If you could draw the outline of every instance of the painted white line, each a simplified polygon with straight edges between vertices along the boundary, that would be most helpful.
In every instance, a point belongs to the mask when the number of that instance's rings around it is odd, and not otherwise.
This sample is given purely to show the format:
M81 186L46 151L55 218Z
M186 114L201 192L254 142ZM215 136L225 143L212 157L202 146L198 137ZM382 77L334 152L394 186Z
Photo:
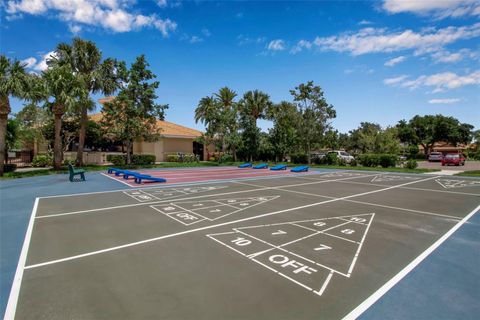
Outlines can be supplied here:
M265 187L253 185L258 189L251 189L228 192L202 195L184 198L175 199L175 201L186 201L208 197L222 196L227 195L242 193L257 192L255 191L275 190L281 188L318 184L331 182L338 181L338 180L323 180L314 182L302 183L298 184L286 185L274 187ZM82 210L70 212L38 216L37 219L41 219L64 216L76 214L88 213L92 212L125 208L148 205L157 204L164 202L171 201L170 199L166 199L166 200L147 202L107 207L86 210ZM356 178L358 177L351 177L340 179L343 180ZM233 183L239 183L241 182L235 181Z
M132 187L132 185L126 182L122 181L124 179L119 179L115 178L112 176L108 174L102 172L101 174L100 172L100 174L109 178L113 180L124 184L130 187Z
M408 274L418 265L434 251L446 240L477 212L480 211L480 205L479 205L434 243L426 250L423 252L398 273L353 310L344 317L343 320L347 320L356 319L372 305L377 301Z
M169 238L191 233L210 229L214 228L252 220L265 217L301 209L317 206L323 204L330 203L342 200L385 191L397 188L400 186L421 182L437 178L436 175L425 179L408 182L398 186L393 186L382 189L352 195L341 198L338 198L314 203L297 207L290 208L267 213L245 218L202 227L195 229L186 230L181 232L160 236L118 246L111 247L100 250L89 252L86 253L58 259L35 264L25 267L25 269L30 269L49 265L73 260L86 257L122 249L156 241Z
M385 205L368 202L358 201L359 200L342 199L342 201L350 202L355 203L361 204L386 208L391 209L416 213L427 215L437 216L450 219L458 220L462 219L461 218L454 216L437 213L430 212L417 210ZM276 190L282 191L307 195L311 196L327 198L332 199L338 199L338 198L330 196L311 193L299 191L284 189L285 188L280 188Z
M349 277L352 272L358 257L362 247L367 234L374 219L375 215L375 213L372 213L372 218L371 216L370 221L364 233L356 252L350 267L347 273L348 273Z
M14 319L21 285L28 251L32 234L35 217L37 210L38 206L39 198L36 198L34 204L30 218L21 252L20 255L12 285L4 317L4 320Z
M320 296L322 295L326 288L333 275L333 272L329 272L331 273L327 276L327 278L318 292L316 291L313 292L316 293Z

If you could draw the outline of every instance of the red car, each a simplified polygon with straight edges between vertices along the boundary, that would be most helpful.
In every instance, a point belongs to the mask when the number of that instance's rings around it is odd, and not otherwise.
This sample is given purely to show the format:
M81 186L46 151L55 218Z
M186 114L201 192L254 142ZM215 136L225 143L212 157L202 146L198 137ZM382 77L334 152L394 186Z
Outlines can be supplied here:
M449 165L454 165L456 166L465 165L465 157L462 155L464 154L448 154L444 156L441 162L442 164L442 166Z

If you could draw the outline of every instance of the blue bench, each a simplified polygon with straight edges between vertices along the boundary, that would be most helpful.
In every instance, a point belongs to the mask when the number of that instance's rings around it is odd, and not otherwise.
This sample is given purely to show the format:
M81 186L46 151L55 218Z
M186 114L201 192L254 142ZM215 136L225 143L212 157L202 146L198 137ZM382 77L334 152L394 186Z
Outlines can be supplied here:
M277 165L273 167L270 168L270 170L278 171L279 170L287 170L287 165L282 164L278 164L280 165Z
M108 174L110 174L124 171L125 170L117 168L109 167L107 170Z
M293 168L289 171L294 172L307 172L309 168L308 166L298 166Z
M238 168L243 168L252 167L252 163L246 163L239 165Z
M268 168L268 164L262 163L264 164L259 164L255 166L253 166L253 169L266 169Z
M141 173L133 171L124 170L121 174L123 174L123 179L124 179L128 180L130 177L134 177L134 178L139 175L147 176L151 176L149 175L141 174Z
M140 184L142 183L142 180L145 180L153 182L162 182L162 183L167 181L166 179L157 177L154 177L147 175L138 174L134 176L135 180L134 181L135 183Z

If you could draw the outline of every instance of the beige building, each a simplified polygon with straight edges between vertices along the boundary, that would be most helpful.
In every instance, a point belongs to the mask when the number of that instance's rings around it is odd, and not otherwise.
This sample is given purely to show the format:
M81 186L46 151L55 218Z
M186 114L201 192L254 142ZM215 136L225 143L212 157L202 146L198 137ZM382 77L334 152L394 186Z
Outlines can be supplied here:
M157 162L162 162L167 160L167 155L180 153L189 154L194 154L198 155L201 161L208 160L208 151L202 144L195 141L198 138L202 136L202 132L197 130L170 122L157 120L157 128L160 128L161 138L157 141L153 142L139 141L135 141L133 147L133 154L155 154ZM101 112L90 116L90 119L97 122L101 120ZM113 97L109 97L107 98L99 99L99 103L103 104L113 99Z

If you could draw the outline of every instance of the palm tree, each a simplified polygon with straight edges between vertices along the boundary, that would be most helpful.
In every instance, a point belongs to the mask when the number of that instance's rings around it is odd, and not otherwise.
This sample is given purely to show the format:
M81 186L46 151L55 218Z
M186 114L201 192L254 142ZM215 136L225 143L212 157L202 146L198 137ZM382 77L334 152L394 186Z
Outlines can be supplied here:
M227 87L222 87L218 92L214 94L214 100L218 103L220 111L220 118L219 123L218 130L220 134L222 142L222 152L225 152L226 146L226 136L228 135L232 136L237 134L238 127L237 122L237 104L234 100L237 95L236 92ZM236 159L236 143L231 143L232 154L235 161Z
M83 40L79 38L74 38L72 45L61 43L57 46L54 57L50 62L51 65L57 65L61 66L68 65L78 80L80 87L84 90L78 111L80 116L79 142L76 160L77 165L83 165L83 151L85 143L86 130L88 119L88 111L94 110L95 104L90 98L90 94L102 93L104 95L112 95L118 87L118 78L115 71L117 62L109 58L102 61L102 56L101 52L96 46L94 42Z
M10 96L21 98L25 97L28 76L25 70L25 66L16 60L12 61L4 55L0 55L0 176L3 176L5 159L6 134L7 128L8 116L11 111L10 102L9 100Z
M250 144L247 148L248 152L250 155L250 161L252 161L254 156L259 148L260 140L260 131L257 125L257 120L266 118L267 112L272 106L269 95L258 90L250 91L245 93L242 99L239 103L239 106L242 122L244 129L243 136L244 134L244 141Z
M62 118L66 111L71 109L78 103L79 97L83 94L77 79L68 65L51 67L42 73L42 77L44 84L45 95L54 101L50 103L54 117L55 136L54 141L54 169L58 171L61 167L63 155L62 148L61 136Z

